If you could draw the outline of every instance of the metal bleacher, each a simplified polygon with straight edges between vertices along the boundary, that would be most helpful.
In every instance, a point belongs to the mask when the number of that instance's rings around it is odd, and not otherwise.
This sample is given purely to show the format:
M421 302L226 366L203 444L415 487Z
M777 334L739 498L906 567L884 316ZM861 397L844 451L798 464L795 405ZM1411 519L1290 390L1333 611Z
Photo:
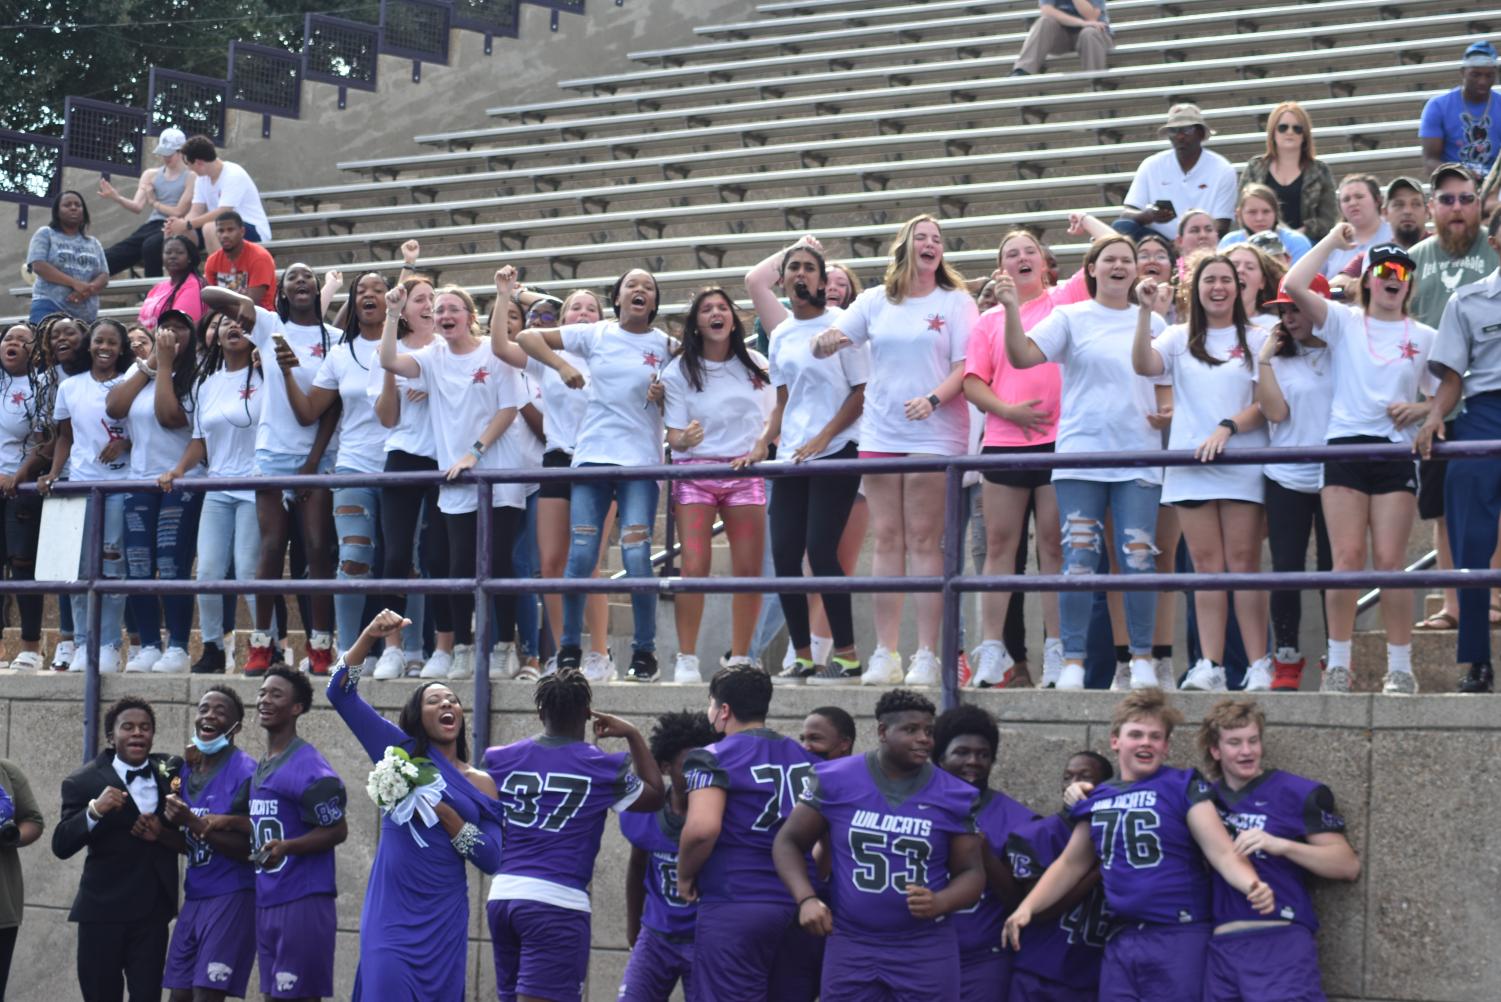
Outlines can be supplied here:
M1338 174L1366 170L1386 177L1418 167L1417 118L1425 99L1457 84L1456 56L1468 42L1501 26L1501 13L1423 0L1387 7L1351 0L1276 4L1253 10L1233 0L1119 0L1109 6L1118 39L1108 74L1080 73L1075 57L1054 58L1038 77L1007 76L1037 6L1034 0L945 0L924 4L862 0L801 0L759 4L754 18L697 26L698 44L632 53L636 66L561 83L569 97L489 109L489 123L445 122L455 130L416 136L427 152L339 163L348 181L264 193L277 239L267 245L281 264L303 260L318 270L389 269L403 239L421 239L423 268L478 295L493 294L492 272L504 262L517 265L529 287L552 291L607 285L621 270L640 265L656 271L670 316L700 284L719 283L736 290L745 268L808 231L870 280L879 274L887 241L902 219L924 210L943 216L951 260L972 274L990 271L996 236L1013 224L1046 234L1061 261L1077 260L1085 246L1066 232L1070 210L1112 218L1139 160L1165 146L1155 133L1169 104L1193 99L1217 132L1207 144L1239 165L1261 150L1269 109L1281 99L1298 99L1314 118L1319 154ZM132 312L148 282L117 279L105 292L108 313Z

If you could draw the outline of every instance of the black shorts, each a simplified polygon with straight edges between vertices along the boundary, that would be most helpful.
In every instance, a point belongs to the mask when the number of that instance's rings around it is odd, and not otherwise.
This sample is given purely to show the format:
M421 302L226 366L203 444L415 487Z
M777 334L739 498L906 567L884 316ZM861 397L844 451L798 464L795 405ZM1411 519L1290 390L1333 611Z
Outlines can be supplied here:
M571 483L566 481L543 481L539 487L539 499L560 499L568 502L571 496ZM569 468L572 463L572 454L561 449L550 449L543 454L542 468Z
M1416 463L1410 460L1387 461L1326 461L1324 465L1324 486L1337 486L1349 488L1368 495L1374 495L1401 492L1416 494L1418 487ZM1331 446L1365 444L1393 444L1387 439L1375 436L1349 436L1329 440L1327 444Z
M997 485L1030 490L1048 486L1051 482L1052 471L1048 469L1018 469L1009 468L985 470L981 473L985 481ZM1037 445L1021 446L983 446L981 455L1037 454L1050 454L1055 452L1055 443L1050 442Z
M1429 520L1445 517L1445 497L1444 486L1447 464L1444 460L1418 460L1418 510L1420 518ZM1445 441L1452 441L1455 435L1454 422L1445 422Z

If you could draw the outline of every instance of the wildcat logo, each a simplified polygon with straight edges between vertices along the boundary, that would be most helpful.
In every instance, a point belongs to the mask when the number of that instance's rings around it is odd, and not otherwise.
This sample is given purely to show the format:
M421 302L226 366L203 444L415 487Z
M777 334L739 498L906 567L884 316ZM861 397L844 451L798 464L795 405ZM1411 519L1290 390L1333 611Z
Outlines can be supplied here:
M207 974L210 981L216 983L228 982L233 973L232 967L226 964L217 962L210 962L207 966Z
M299 978L297 974L289 972L275 972L275 977L276 991L284 993L289 992L293 990Z

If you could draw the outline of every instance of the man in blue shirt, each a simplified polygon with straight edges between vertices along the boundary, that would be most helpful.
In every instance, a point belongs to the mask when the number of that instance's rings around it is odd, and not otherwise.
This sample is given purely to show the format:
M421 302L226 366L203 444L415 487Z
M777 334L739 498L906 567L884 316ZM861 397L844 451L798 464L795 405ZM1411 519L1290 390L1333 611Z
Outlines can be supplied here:
M1423 109L1419 131L1426 172L1431 173L1444 163L1461 163L1480 177L1486 177L1501 147L1495 132L1501 125L1501 96L1493 92L1497 74L1498 53L1489 41L1471 43L1461 59L1462 86L1429 99Z

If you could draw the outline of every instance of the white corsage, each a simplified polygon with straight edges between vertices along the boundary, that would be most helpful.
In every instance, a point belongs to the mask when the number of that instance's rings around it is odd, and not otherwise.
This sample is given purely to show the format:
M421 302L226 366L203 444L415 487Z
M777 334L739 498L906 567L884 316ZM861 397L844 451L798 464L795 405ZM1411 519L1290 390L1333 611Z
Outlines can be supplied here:
M400 746L390 746L370 773L366 785L367 793L379 809L398 825L406 825L419 846L426 849L427 843L421 836L412 819L415 814L429 829L439 823L434 807L439 803L446 788L446 782L434 763L426 757L412 757Z

